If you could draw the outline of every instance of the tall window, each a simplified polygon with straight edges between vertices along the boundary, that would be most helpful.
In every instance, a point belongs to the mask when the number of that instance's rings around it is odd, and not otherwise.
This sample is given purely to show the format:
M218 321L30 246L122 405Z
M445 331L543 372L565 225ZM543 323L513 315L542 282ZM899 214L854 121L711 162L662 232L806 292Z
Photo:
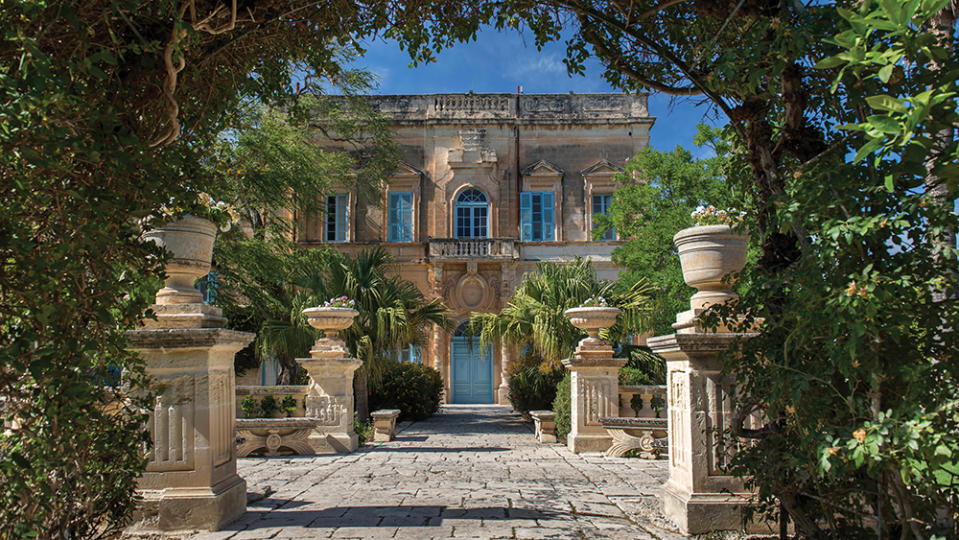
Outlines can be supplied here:
M527 192L521 194L520 206L521 226L521 241L555 241L554 196L553 192Z
M602 214L608 216L612 198L612 193L600 193L592 195L592 215L594 216ZM608 241L616 240L615 229L611 227L598 239Z
M389 194L388 203L388 241L393 242L413 242L413 194L409 192L394 192Z
M346 242L348 229L348 194L342 193L327 196L326 215L326 242Z
M488 238L488 221L489 205L486 195L477 189L470 188L463 191L458 195L455 205L455 232L457 238Z
M401 363L406 363L406 362L418 364L422 364L422 346L410 344L404 347L399 348L393 351L392 357L397 361Z

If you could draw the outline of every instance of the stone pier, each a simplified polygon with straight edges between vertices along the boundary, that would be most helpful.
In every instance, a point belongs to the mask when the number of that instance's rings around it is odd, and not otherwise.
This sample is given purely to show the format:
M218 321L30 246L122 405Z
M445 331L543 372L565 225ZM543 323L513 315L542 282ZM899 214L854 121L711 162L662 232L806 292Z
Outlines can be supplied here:
M742 509L750 497L740 477L729 475L726 469L736 442L722 436L729 428L733 413L732 398L735 388L735 377L722 374L723 366L719 356L737 341L754 335L742 333L708 333L696 327L690 327L675 334L651 338L648 342L652 350L667 360L669 461L669 478L663 489L664 512L685 534L701 534L716 530L743 530ZM751 532L773 532L767 526L755 523L746 527Z
M612 438L603 426L599 418L618 415L618 371L627 361L621 358L613 358L614 350L608 342L598 337L598 330L614 325L619 310L607 308L577 308L566 312L574 326L588 330L590 336L580 341L572 357L561 362L571 371L571 430L567 438L568 449L574 453L591 452L605 452L612 443Z
M307 371L310 381L305 401L306 417L316 420L315 426L308 437L308 442L316 454L349 453L358 448L358 438L353 429L354 406L353 383L354 372L362 365L362 361L350 357L343 341L337 338L324 337L316 341L309 358L296 359L298 363Z
M218 308L203 303L197 294L196 302L153 305L159 321L145 321L143 329L128 333L131 346L145 358L147 374L152 377L156 395L148 423L153 445L146 470L137 484L143 500L140 511L141 520L132 530L139 531L174 531L192 529L217 530L243 513L246 507L246 482L237 475L234 430L235 411L234 354L252 341L254 334L220 328L225 321Z

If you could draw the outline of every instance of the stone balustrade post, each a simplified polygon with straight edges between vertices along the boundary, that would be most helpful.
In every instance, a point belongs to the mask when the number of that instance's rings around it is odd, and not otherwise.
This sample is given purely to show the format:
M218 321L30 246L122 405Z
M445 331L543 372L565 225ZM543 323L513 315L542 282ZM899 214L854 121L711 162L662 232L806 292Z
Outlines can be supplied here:
M144 533L190 530L218 530L242 514L246 508L246 482L236 474L234 354L254 340L254 334L223 329L224 320L221 310L203 302L199 292L192 288L193 281L207 272L216 227L204 220L189 217L153 234L157 241L175 254L167 269L169 277L153 308L158 320L144 320L141 329L128 332L130 344L145 360L147 374L152 378L155 397L148 421L152 444L146 469L138 481L138 491L142 497L137 520L130 530Z

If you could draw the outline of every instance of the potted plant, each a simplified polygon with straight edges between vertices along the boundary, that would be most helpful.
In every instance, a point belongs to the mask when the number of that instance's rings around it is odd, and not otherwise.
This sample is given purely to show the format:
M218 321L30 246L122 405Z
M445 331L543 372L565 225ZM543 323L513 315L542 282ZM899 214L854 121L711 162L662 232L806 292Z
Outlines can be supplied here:
M745 263L748 236L741 228L744 213L738 213L733 209L721 210L711 206L700 206L691 214L697 225L681 230L675 235L673 240L678 249L684 281L699 291L691 297L690 303L691 309L704 309L715 304L739 297L729 289L733 281L728 277L742 270Z
M212 259L213 245L218 228L225 231L239 220L239 215L233 207L221 201L214 201L208 194L200 193L195 201L182 204L172 201L161 208L161 219L167 222L158 227L147 230L144 234L144 238L159 245L172 254L165 267L167 277L164 287L156 294L156 303L161 305L195 303L202 303L203 297L194 285L197 279L209 273ZM145 224L148 228L153 219L148 218Z

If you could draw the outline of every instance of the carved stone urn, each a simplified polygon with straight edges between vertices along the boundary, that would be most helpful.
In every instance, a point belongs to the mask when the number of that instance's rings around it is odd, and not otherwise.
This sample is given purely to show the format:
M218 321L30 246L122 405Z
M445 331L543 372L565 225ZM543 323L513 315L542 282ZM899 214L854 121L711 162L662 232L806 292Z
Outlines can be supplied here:
M209 273L211 264L213 246L217 231L217 225L207 220L189 215L162 227L144 233L145 238L163 247L174 255L167 263L165 271L168 276L163 287L156 295L156 305L169 305L203 303L203 296L194 285L197 279Z
M739 297L730 288L732 281L725 278L744 269L748 236L733 230L727 225L708 225L691 227L680 231L675 235L673 240L678 249L679 256L685 282L699 291L690 298L690 310L703 310L715 304L720 304Z
M314 328L321 331L323 335L315 342L314 349L321 350L335 350L339 352L346 352L345 344L341 339L337 338L335 333L351 326L354 319L359 313L356 309L340 307L315 307L304 309L302 313L306 316L308 323Z
M614 307L578 307L569 309L564 312L573 326L587 331L589 336L581 341L577 347L577 351L588 349L606 348L610 345L599 337L599 331L604 328L608 328L614 325L621 310Z

